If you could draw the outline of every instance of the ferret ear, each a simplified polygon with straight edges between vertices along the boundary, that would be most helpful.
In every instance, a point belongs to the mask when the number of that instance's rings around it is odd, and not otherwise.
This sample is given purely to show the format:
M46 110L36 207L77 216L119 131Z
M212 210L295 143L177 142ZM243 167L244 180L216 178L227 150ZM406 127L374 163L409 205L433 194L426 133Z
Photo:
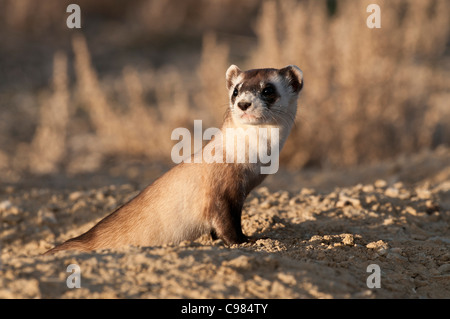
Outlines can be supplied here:
M299 93L301 90L303 86L303 73L301 69L294 65L290 65L286 67L279 70L279 73L286 78L288 82L294 93Z
M231 87L232 87L234 79L242 72L236 65L231 65L226 72L226 83L228 91Z

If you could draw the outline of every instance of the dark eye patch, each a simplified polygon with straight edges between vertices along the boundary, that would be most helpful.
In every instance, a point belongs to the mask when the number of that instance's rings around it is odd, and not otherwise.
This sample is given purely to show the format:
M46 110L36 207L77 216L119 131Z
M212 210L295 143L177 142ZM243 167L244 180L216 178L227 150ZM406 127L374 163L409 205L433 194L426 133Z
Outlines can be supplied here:
M271 105L276 102L276 101L279 97L279 95L277 91L275 86L271 83L267 83L263 88L260 93L262 98L266 103L269 108L270 108Z
M263 88L263 89L261 93L262 96L265 97L269 97L275 94L276 94L276 90L273 84L269 83Z
M234 104L235 101L237 96L238 96L239 93L238 86L236 86L233 91L231 98L232 105L233 104Z

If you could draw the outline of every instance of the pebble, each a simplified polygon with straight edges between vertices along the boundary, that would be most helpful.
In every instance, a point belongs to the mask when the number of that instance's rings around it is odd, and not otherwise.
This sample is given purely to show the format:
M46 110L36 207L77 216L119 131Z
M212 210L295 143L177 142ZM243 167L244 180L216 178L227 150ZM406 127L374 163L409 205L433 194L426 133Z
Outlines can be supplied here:
M366 204L370 204L376 202L377 202L377 197L374 195L369 195L365 197L365 202Z
M366 248L371 249L386 249L388 248L388 244L383 241L384 240L380 240L376 242L371 242L366 245Z
M384 226L393 225L395 224L395 219L392 217L388 217L384 219L383 224Z
M80 191L74 191L76 192L72 192L69 196L69 200L74 201L75 201L81 197L82 197L83 193Z
M361 203L359 199L357 199L349 197L342 193L340 193L338 202L336 203L336 207L343 207L347 205L350 205L354 207L360 207L361 205Z
M450 274L450 264L448 263L446 264L444 264L439 267L438 270L441 274Z
M398 189L393 187L390 187L386 189L384 194L389 197L393 197L394 198L398 197L399 194L399 190Z
M0 203L0 211L4 211L10 209L12 206L11 202L9 200L5 200Z
M375 189L373 185L369 184L370 185L366 185L362 187L362 191L367 193L369 192L373 192Z
M377 252L380 256L384 256L388 254L388 249L382 248L381 248L377 250Z
M414 216L417 216L418 215L416 209L412 208L414 207L408 206L402 211L409 214L410 214Z
M283 273L279 273L277 277L284 283L292 286L297 284L297 282L294 276L289 274Z
M104 200L105 196L103 192L102 191L98 191L95 195L95 198L100 201Z
M12 223L13 224L22 220L22 216L21 216L19 207L12 205L9 200L1 202L0 205L0 212L4 212L3 217L3 221L8 223Z
M222 264L225 266L236 268L245 269L250 269L252 268L252 264L254 260L253 258L243 255L241 255L241 256L225 262Z
M430 190L422 188L416 188L416 193L418 198L421 199L429 199L431 198L431 194Z
M353 235L349 234L345 234L343 239L342 241L344 245L350 246L354 246L354 239Z
M260 207L264 209L268 209L268 208L272 207L272 204L270 200L268 200L264 201L263 203L261 203Z
M379 179L381 180L376 180L374 184L375 186L375 187L379 188L383 188L387 186L387 182L383 180Z
M299 193L302 195L311 195L315 194L315 190L314 189L306 188L302 188L301 192Z

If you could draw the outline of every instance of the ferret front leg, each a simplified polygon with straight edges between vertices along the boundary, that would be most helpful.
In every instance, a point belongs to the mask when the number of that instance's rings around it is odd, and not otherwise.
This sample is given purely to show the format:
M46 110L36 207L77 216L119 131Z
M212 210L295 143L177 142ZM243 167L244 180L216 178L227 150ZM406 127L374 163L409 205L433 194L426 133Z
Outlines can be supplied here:
M243 234L241 224L241 220L242 206L238 207L231 205L225 204L227 205L222 205L221 209L215 213L213 224L213 228L212 233L215 233L217 237L221 239L228 245L236 244L240 244L248 241L248 237Z

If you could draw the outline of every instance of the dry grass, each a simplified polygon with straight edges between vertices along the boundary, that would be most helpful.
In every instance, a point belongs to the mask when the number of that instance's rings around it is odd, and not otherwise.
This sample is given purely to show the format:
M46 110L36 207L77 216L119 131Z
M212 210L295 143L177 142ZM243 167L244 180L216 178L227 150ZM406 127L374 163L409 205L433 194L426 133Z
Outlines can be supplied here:
M115 80L100 78L91 60L89 45L82 34L74 35L72 43L74 58L75 85L69 86L67 78L67 59L64 53L55 54L52 94L42 99L37 129L27 150L29 161L26 165L32 173L49 173L61 170L74 173L99 169L105 156L127 155L155 160L170 160L170 150L175 143L169 139L173 129L180 126L191 128L194 119L202 119L205 126L219 126L227 104L224 76L228 64L237 63L242 68L265 67L280 67L294 63L304 70L305 82L297 124L282 153L282 163L298 169L306 165L327 166L347 166L390 158L401 153L409 153L443 144L450 144L449 70L441 67L450 33L450 3L446 0L425 1L413 0L385 1L337 1L337 12L332 15L326 1L261 1L261 7L254 23L257 45L252 52L238 52L246 58L243 64L230 59L230 43L218 40L216 33L204 31L201 59L198 65L184 69L169 66L159 69L136 69L131 62ZM130 14L140 29L160 31L167 22L155 17L151 26L144 22L140 8L157 6L156 1L137 1ZM2 0L12 14L6 24L24 27L32 3ZM377 2L382 10L382 29L366 28L367 4ZM214 18L225 20L215 5L205 3L200 15L207 25L212 25ZM185 27L189 9L183 6L175 14L172 26ZM172 1L159 1L162 12L175 7ZM236 1L228 0L222 15L228 14ZM24 157L23 149L17 156ZM257 0L248 6L257 6ZM84 121L84 125L74 126Z
M65 142L66 138L67 127L69 119L69 98L67 72L67 56L61 52L57 52L54 57L53 80L53 90L52 94L41 99L41 103L38 127L31 143L29 153L29 168L32 173L44 174L54 172L65 158L66 152Z
M447 14L450 10L450 2L444 1L376 1L382 9L382 29L368 29L365 24L368 13L364 10L371 1L339 1L336 15L327 17L326 3L322 1L297 2L291 1L265 2L258 23L259 46L250 60L252 65L260 65L267 61L276 66L292 63L300 65L305 75L305 87L301 104L303 109L297 127L283 153L285 161L297 167L307 164L313 164L345 166L388 158L402 152L410 153L420 149L434 147L438 143L450 143L450 133L447 119L450 118L450 109L434 99L443 101L447 98L450 85L448 70L444 71L439 66L450 32L450 21Z
M88 147L83 153L92 151L94 146L97 156L90 168L95 169L95 163L100 164L101 156L116 155L124 153L130 156L145 156L154 160L166 160L171 148L171 131L176 127L188 125L189 111L186 93L182 86L182 80L179 74L173 70L167 70L159 72L147 72L146 76L148 83L147 90L155 94L156 100L155 105L147 105L144 100L144 93L140 75L133 67L124 68L122 78L117 80L120 94L126 95L127 104L125 109L121 110L120 105L115 105L107 91L99 80L97 74L90 61L89 51L84 36L78 35L73 38L73 48L75 55L75 63L78 103L83 108L92 124L94 131L90 138L90 145L81 145L77 148ZM74 173L85 170L84 166L79 167L79 161L75 161L68 171Z

